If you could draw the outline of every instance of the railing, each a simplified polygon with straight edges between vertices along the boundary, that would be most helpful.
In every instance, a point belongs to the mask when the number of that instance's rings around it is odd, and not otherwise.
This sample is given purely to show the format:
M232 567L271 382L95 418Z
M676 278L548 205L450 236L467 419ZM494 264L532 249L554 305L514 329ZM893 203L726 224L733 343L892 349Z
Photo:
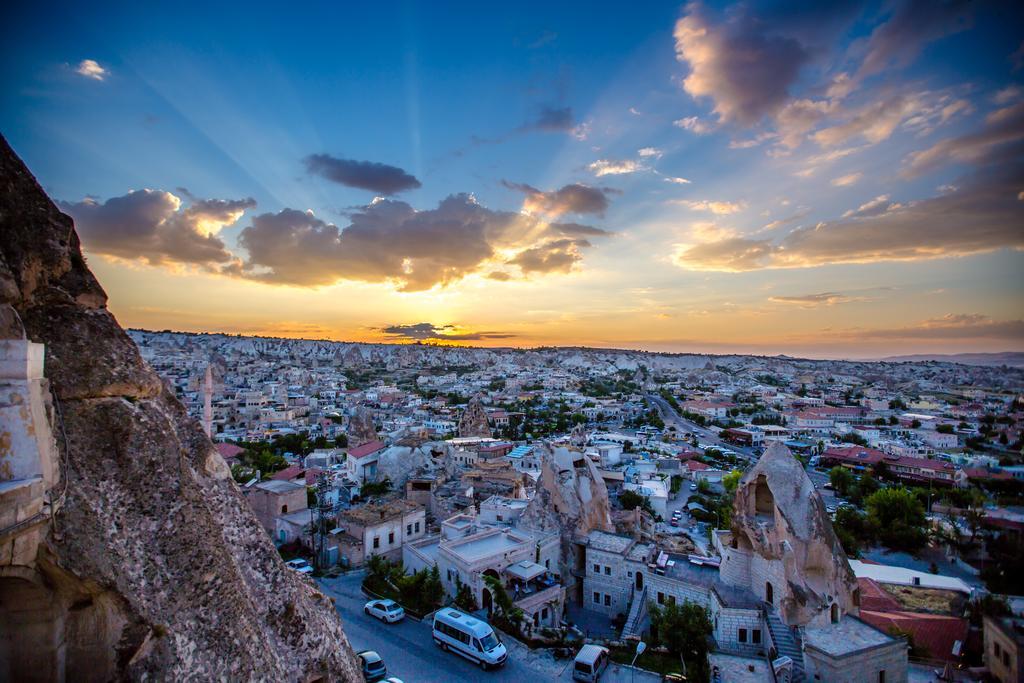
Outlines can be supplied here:
M647 614L647 602L646 597L648 588L644 587L638 594L634 590L629 616L622 632L623 636L632 635L638 636L643 617Z

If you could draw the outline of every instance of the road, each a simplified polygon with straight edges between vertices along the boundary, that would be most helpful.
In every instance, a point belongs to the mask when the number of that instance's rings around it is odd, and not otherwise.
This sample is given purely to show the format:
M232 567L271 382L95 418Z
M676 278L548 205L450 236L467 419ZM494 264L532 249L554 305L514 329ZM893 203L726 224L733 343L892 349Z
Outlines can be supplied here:
M741 455L751 462L755 462L758 457L754 449L724 442L712 431L684 418L666 401L658 395L648 394L646 398L654 404L666 425L675 425L677 431L694 433L700 443L730 450Z
M419 622L408 618L396 624L385 624L362 613L367 599L359 589L364 575L358 572L333 579L318 579L319 587L334 600L348 639L355 650L372 649L379 653L388 667L388 674L399 678L405 683L476 683L483 681L525 683L536 681L571 681L571 660L555 660L547 650L532 651L508 637L502 638L510 654L506 665L500 669L484 672L476 665L456 655L444 652L434 645L429 621ZM628 683L634 680L628 667L611 664L601 680ZM635 671L635 682L652 683L660 680L659 676L642 671Z

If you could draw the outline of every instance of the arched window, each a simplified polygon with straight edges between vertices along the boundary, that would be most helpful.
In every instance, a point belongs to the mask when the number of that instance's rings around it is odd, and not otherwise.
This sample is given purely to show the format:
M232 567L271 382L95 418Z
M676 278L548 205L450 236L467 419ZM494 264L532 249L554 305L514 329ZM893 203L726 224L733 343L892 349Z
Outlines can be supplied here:
M840 617L840 612L839 607L837 603L833 603L831 607L831 620L833 624L839 623Z
M773 586L770 582L766 582L765 587L765 598L766 602L773 605L774 604L773 593Z
M281 508L281 514L286 514L288 511L288 506L286 505L282 505Z

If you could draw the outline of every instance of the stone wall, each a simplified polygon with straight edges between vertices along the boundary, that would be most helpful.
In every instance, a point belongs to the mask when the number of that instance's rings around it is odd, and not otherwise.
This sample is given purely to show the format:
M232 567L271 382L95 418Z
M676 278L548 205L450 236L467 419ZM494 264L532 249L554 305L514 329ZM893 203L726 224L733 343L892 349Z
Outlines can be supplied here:
M881 683L880 673L884 671L884 683L905 683L908 679L908 665L905 641L897 639L891 643L844 657L832 657L807 646L804 651L804 663L807 680L833 683Z

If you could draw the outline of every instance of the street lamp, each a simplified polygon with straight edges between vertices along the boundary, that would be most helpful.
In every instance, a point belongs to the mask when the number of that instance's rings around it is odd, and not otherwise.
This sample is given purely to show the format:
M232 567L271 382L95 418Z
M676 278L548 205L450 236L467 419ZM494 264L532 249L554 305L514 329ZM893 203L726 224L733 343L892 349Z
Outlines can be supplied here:
M638 641L636 647L636 652L634 657L631 663L631 680L635 680L635 663L637 659L646 649L646 643L642 641Z

